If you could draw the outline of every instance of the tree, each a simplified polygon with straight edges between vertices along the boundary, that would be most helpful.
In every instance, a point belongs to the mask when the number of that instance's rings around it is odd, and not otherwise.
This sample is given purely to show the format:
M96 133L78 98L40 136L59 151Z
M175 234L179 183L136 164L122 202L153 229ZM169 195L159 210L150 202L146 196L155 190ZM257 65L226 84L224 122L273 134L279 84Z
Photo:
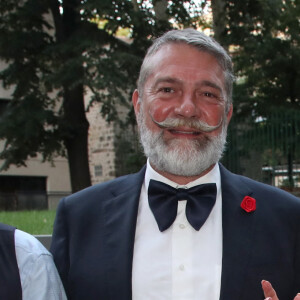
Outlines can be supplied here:
M266 112L266 105L277 106L287 106L298 109L300 104L299 97L300 92L299 83L300 78L297 66L300 60L299 45L300 38L299 33L300 0L269 0L265 1L259 0L248 0L244 1L232 0L212 0L213 24L215 38L225 47L229 49L233 57L235 70L237 78L238 89L236 95L236 101L251 106L257 117ZM246 94L246 98L242 96Z
M102 103L102 113L109 122L117 119L116 104L129 105L128 95L133 90L141 61L151 39L175 25L186 26L196 25L190 14L198 8L193 1L179 1L155 0L151 1L123 0L43 0L12 0L0 2L0 59L6 62L7 66L0 74L4 87L14 86L12 98L0 120L0 138L5 140L5 147L0 155L5 162L2 168L6 170L11 164L25 165L27 158L42 153L44 160L52 160L57 155L66 155L69 162L72 190L74 192L90 185L87 144L89 126L85 113L84 96L87 89L93 92L90 105L95 101ZM129 31L129 42L125 42L116 35L120 27Z
M259 0L248 0L244 1L232 0L212 0L214 19L218 20L218 15L222 6L225 18L219 24L217 39L232 52L237 80L234 91L235 115L242 120L242 125L248 120L248 128L252 130L254 125L256 131L258 127L263 133L268 128L276 128L278 120L272 117L277 111L292 110L300 111L300 73L299 68L300 60L299 41L300 43L299 28L300 5L299 0L269 0L265 1ZM284 151L288 165L289 181L293 186L293 165L296 155L296 144L300 142L299 120L289 122L281 123L281 132L287 131L292 132L290 140L286 143L286 136L278 134L277 139L278 145L287 144ZM272 145L266 140L262 142L259 133L256 139L252 139L251 143L269 150ZM250 144L245 144L244 149Z
M211 5L213 16L213 24L214 38L218 41L225 46L223 42L225 38L226 34L226 27L227 23L225 11L226 4L226 0L213 0L211 1Z

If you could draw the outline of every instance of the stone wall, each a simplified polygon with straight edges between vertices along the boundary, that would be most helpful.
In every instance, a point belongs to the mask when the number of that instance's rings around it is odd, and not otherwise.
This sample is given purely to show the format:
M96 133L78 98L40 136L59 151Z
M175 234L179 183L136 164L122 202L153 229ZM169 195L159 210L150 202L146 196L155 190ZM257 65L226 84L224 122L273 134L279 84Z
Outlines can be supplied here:
M101 108L101 104L96 103L88 110L87 117L90 124L89 133L89 160L92 183L93 184L106 181L115 178L115 150L114 146L115 130L115 125L112 123L107 123L100 113Z

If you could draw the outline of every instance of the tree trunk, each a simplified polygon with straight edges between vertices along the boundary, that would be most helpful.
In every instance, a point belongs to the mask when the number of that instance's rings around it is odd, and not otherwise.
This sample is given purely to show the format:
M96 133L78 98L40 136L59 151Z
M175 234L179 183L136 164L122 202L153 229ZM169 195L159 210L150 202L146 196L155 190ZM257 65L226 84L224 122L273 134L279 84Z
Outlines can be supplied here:
M90 176L88 152L88 136L89 124L85 112L83 78L83 68L81 64L81 52L75 49L70 49L66 46L66 52L64 52L64 63L71 59L75 62L78 57L78 64L74 72L77 76L75 80L65 80L63 88L64 93L63 100L62 134L64 137L64 141L67 151L72 192L78 191L91 185L91 180ZM80 27L80 17L77 10L80 0L66 0L61 3L57 0L51 0L51 10L53 15L56 33L55 33L58 44L67 44L69 39L76 33ZM63 15L59 11L59 5L63 5Z
M222 46L226 48L224 38L226 34L226 13L225 9L226 5L225 0L211 0L211 4L213 16L213 25L214 37Z
M84 105L83 86L78 84L75 88L71 89L65 88L64 103L64 121L69 130L68 130L71 134L65 138L65 145L67 150L70 173L72 192L78 191L91 185L88 154L88 136L89 124L86 118Z
M153 8L155 13L155 17L161 22L168 22L168 18L169 18L167 14L168 1L166 0L158 0L153 3Z
M138 12L139 10L139 5L137 1L138 0L132 0L133 8L135 12Z
M162 35L166 30L171 29L171 27L169 21L169 17L167 13L168 3L168 1L166 0L156 0L158 1L153 1L153 8L155 13L156 23L157 21L157 26Z

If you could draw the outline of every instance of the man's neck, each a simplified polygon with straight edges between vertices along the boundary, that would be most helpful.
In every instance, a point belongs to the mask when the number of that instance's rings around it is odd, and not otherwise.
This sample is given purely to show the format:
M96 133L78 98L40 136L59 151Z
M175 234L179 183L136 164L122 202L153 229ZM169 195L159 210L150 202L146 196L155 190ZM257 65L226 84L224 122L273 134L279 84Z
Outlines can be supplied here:
M212 165L207 169L200 174L199 175L191 176L182 176L169 173L158 169L150 162L151 166L156 172L170 180L180 185L185 185L189 183L190 182L194 181L199 178L205 175L212 170L215 165L215 164Z

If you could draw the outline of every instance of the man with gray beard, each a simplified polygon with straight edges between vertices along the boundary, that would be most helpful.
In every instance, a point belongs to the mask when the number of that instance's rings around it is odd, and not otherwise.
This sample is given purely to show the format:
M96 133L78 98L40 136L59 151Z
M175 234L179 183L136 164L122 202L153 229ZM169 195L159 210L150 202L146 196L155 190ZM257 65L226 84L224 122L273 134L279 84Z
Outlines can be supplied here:
M112 299L157 300L161 299L196 300L252 300L268 298L275 300L300 300L300 295L294 296L300 289L300 276L296 273L300 268L300 199L277 189L231 173L219 163L225 146L227 129L232 115L232 83L234 79L231 60L227 53L215 40L193 29L170 31L154 41L147 53L141 68L137 89L132 97L142 145L148 159L147 164L139 173L125 176L91 187L61 200L57 213L51 249L69 299Z

